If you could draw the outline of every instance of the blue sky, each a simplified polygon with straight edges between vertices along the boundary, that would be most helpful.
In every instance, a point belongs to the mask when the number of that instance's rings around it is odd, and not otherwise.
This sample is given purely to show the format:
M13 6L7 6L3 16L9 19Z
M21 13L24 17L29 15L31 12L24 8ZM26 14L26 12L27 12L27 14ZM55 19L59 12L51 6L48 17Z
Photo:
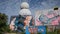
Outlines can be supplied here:
M9 21L11 19L9 18L13 15L18 15L20 10L20 4L25 1L26 2L28 2L30 6L29 10L30 9L32 13L33 16L35 14L33 13L37 10L41 10L48 9L52 8L56 6L60 7L60 0L0 0L0 12L2 13L6 13L4 14L8 15L9 20L8 18Z

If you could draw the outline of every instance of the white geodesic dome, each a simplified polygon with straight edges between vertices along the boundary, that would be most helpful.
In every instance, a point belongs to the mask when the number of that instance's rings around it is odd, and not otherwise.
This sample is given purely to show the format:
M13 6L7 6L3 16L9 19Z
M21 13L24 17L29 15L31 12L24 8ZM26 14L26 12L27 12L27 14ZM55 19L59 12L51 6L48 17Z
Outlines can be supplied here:
M29 8L29 4L27 2L23 2L21 5L21 8L24 9L28 9Z
M19 15L31 15L31 11L28 9L21 9L19 13Z

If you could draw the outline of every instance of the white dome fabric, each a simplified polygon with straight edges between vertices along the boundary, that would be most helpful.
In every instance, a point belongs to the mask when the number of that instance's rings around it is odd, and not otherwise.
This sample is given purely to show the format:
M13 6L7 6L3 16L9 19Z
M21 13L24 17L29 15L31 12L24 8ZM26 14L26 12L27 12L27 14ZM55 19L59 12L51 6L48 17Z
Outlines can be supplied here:
M21 5L21 8L24 9L28 9L29 8L29 4L27 2L23 2Z
M19 13L19 15L23 15L21 16L26 15L31 15L31 13L29 9L21 9Z

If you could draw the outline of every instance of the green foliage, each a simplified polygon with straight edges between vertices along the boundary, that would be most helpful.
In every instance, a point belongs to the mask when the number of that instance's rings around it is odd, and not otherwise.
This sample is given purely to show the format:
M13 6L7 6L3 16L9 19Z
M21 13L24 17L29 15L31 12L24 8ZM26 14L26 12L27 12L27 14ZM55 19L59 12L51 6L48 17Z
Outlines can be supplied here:
M47 34L57 34L57 32L47 32Z
M7 32L11 31L10 30L8 25L7 24L7 18L8 20L7 15L0 13L0 34Z
M36 33L39 34L41 34L41 32Z
M6 27L7 19L8 19L6 15L5 14L1 14L0 12L0 27L2 26L5 24ZM3 25L2 25L2 24L3 24Z

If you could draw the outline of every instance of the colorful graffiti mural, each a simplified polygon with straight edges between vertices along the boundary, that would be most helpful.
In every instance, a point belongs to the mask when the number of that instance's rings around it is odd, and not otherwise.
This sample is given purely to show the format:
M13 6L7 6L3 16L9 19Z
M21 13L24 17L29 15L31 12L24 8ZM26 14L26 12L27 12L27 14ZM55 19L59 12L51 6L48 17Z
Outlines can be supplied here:
M46 27L44 26L34 26L36 27L32 26L30 27L26 27L26 34L36 34L41 33L42 34L46 34Z
M41 14L39 12L35 11L40 14L39 15L38 14L35 14L35 17L32 16L30 10L28 9L29 8L29 4L27 2L23 2L21 6L22 6L18 16L17 16L11 21L10 28L11 30L13 30L13 31L18 31L18 32L25 32L25 34L38 34L38 33L41 33L41 34L46 34L46 26L48 26L48 25L59 25L59 22L60 22L60 15L57 13L58 10L55 10L55 7L53 11L47 12L46 14ZM26 6L28 6L27 8ZM25 6L26 3L26 6ZM33 18L34 18L34 21ZM23 5L24 5L24 6ZM35 22L34 22L35 21Z

